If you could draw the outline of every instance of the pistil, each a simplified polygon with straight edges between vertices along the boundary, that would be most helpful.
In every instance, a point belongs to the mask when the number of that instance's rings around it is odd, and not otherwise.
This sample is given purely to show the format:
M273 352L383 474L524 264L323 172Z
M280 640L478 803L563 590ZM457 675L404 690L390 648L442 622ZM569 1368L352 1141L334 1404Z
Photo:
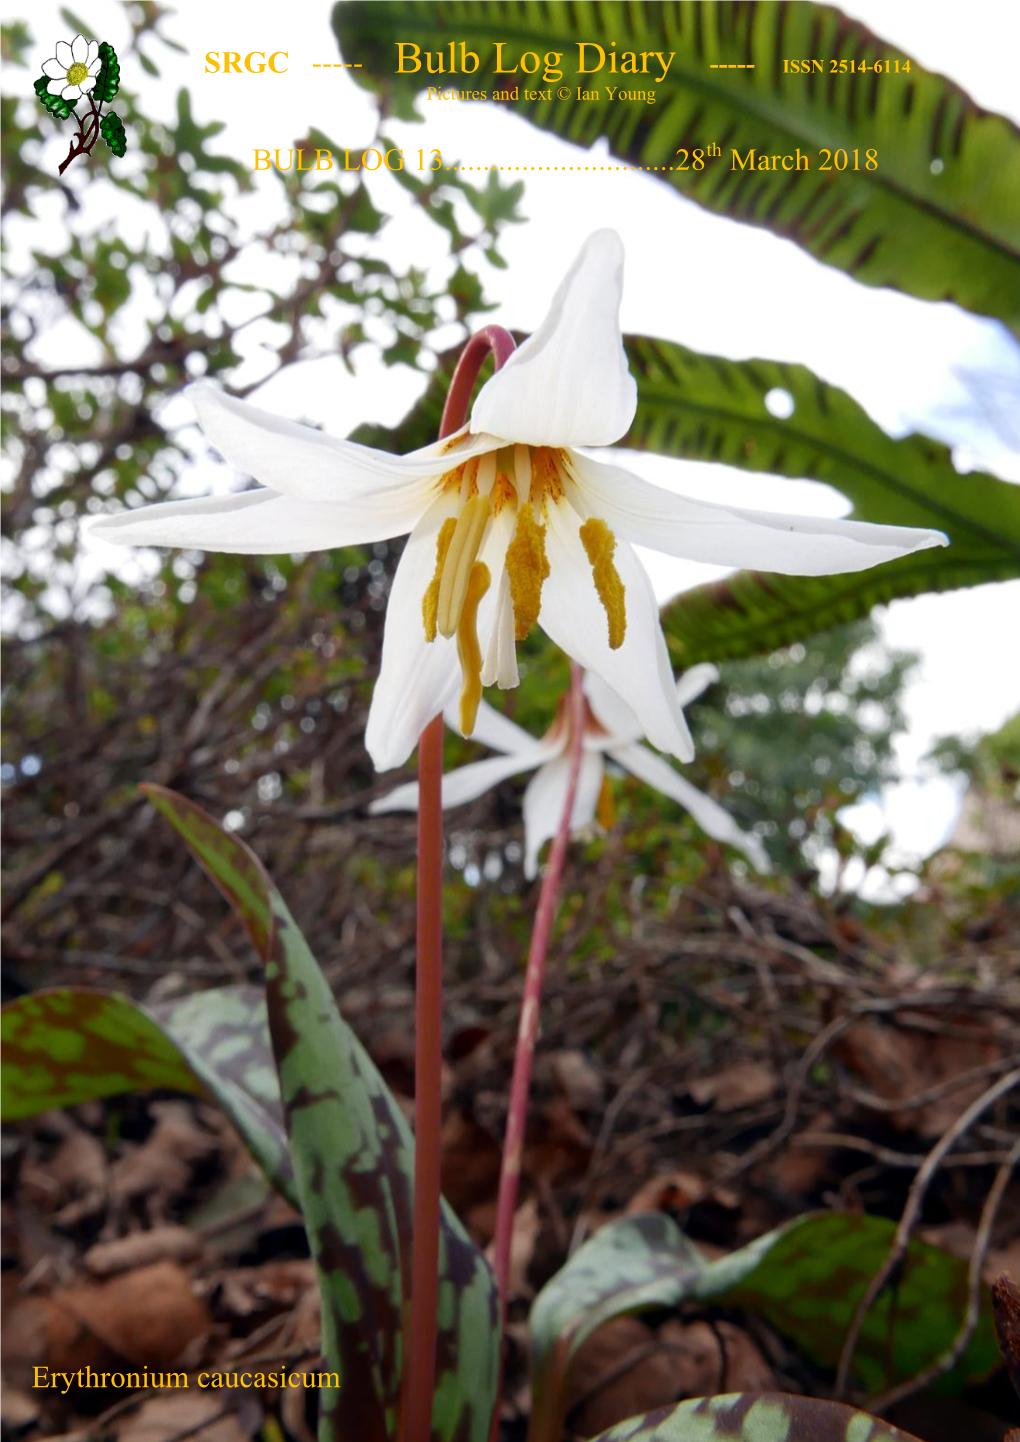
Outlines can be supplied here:
M460 699L460 713L461 731L465 736L473 733L482 692L482 657L477 631L477 613L479 604L490 587L490 573L485 563L475 562L471 568L457 631L457 646L463 681Z

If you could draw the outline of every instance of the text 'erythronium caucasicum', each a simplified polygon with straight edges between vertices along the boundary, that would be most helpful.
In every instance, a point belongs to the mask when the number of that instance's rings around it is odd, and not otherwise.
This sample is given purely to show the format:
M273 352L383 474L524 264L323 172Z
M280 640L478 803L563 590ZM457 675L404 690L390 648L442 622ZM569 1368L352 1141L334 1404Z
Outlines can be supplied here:
M740 829L722 806L686 781L668 762L641 744L641 728L632 710L598 677L589 673L584 679L584 702L581 764L571 820L571 832L579 832L597 820L604 826L612 825L613 809L604 762L611 760L687 810L709 836L741 849L761 872L770 870L768 859L759 838ZM511 776L534 770L523 797L525 836L525 875L530 879L537 875L539 851L556 832L566 803L571 767L570 704L565 695L553 724L543 738L537 739L482 701L473 737L502 754L445 773L442 785L442 803L445 809L471 802ZM703 663L688 670L676 685L676 696L682 708L719 678L716 667ZM373 814L417 809L418 785L413 781L374 801L369 808ZM448 725L457 726L456 712L447 714Z
M629 701L648 740L683 761L694 752L679 704L651 585L631 542L695 561L807 575L855 571L946 541L940 533L920 529L767 513L695 501L649 484L621 467L582 454L576 447L604 447L624 437L636 410L636 385L628 370L619 323L624 251L615 231L599 231L585 243L539 328L480 389L468 425L446 439L402 457L339 440L256 409L204 383L189 390L205 434L231 463L262 482L262 488L222 497L165 503L100 519L91 533L115 542L266 554L313 551L411 535L396 571L387 611L381 669L367 726L366 745L379 771L404 764L427 723L460 695L461 730L471 733L483 685L517 685L516 645L536 622L566 653Z

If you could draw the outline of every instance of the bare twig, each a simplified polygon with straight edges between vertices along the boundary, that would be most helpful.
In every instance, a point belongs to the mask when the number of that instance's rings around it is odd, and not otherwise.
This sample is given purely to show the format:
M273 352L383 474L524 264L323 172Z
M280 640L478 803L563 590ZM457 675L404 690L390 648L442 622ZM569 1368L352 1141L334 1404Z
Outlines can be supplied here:
M1000 1167L985 1201L971 1254L968 1275L968 1301L965 1313L953 1342L941 1355L919 1374L885 1393L870 1403L871 1410L878 1414L922 1390L952 1369L963 1355L973 1335L980 1313L982 1271L999 1207L1014 1169L1020 1159L1020 1140L1018 1140Z
M845 1339L839 1360L833 1394L837 1399L845 1396L851 1363L865 1318L898 1267L907 1249L912 1230L922 1207L927 1190L945 1155L986 1109L1020 1082L1020 1069L1016 1069L990 1087L949 1127L929 1153L912 1183L905 1207L888 1253L882 1265L872 1278L856 1309Z

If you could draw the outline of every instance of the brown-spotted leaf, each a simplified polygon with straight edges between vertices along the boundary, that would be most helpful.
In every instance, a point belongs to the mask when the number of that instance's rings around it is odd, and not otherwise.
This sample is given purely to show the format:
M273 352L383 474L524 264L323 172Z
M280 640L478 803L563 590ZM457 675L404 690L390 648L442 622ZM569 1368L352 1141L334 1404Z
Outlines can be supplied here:
M560 1442L569 1366L580 1343L598 1326L616 1317L695 1300L744 1309L763 1318L821 1367L834 1368L860 1298L888 1252L896 1225L887 1219L840 1212L820 1212L802 1217L709 1264L673 1222L658 1213L625 1217L602 1228L541 1291L531 1312L531 1349L533 1403L530 1442ZM895 1284L877 1300L862 1325L853 1363L854 1380L865 1392L877 1394L922 1372L952 1345L968 1301L968 1262L915 1239L910 1244ZM967 1380L986 1377L997 1365L997 1350L987 1289L972 1338L955 1367L933 1385L940 1393L958 1394Z
M704 1259L675 1223L662 1213L648 1213L624 1218L600 1229L542 1289L535 1301L529 1320L533 1403L530 1436L533 1442L558 1442L564 1426L569 1368L581 1345L602 1323L635 1312L675 1305L693 1291L696 1276L705 1266Z
M175 828L244 921L265 965L270 1026L300 1200L318 1273L323 1306L323 1347L328 1369L339 1374L341 1388L323 1390L321 1436L336 1442L387 1442L397 1434L413 1210L413 1142L407 1122L370 1058L340 1015L328 985L286 905L252 852L187 799L160 788L146 787L146 794ZM495 1288L490 1268L444 1203L433 1436L440 1442L486 1442L494 1402L499 1333Z
M22 997L4 1007L0 1019L4 1051L0 1105L4 1122L102 1097L156 1088L211 1095L229 1117L271 1182L293 1200L296 1196L272 1055L264 996L253 986L213 989L181 1001L145 1007L118 993L77 987L55 988Z
M913 1435L858 1410L835 1402L781 1393L734 1393L685 1401L676 1406L630 1418L597 1435L591 1442L917 1442Z
M885 1218L836 1211L807 1214L706 1267L696 1280L696 1296L755 1311L820 1365L834 1368L860 1298L887 1256L896 1224ZM968 1261L914 1238L910 1244L895 1283L878 1298L862 1325L853 1363L854 1376L862 1391L874 1395L920 1373L952 1346L968 1302ZM995 1369L998 1360L989 1289L983 1288L979 1318L969 1345L955 1367L933 1385L940 1394L958 1394L968 1380L985 1377Z

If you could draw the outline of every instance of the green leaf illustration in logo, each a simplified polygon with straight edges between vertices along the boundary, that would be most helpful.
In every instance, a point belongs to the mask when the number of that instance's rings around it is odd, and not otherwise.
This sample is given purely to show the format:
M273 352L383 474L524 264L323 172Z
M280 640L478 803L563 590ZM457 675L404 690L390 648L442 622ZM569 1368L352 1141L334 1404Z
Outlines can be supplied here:
M40 102L57 119L63 121L71 115L72 105L58 94L48 94L49 79L42 74L33 85Z
M124 155L127 147L124 126L115 112L110 112L100 121L100 133L113 153L119 157Z
M98 54L103 64L94 91L95 98L102 102L112 101L119 92L120 80L120 68L118 59L112 46L107 42L101 42L98 48ZM118 154L123 154L123 150L114 151Z

